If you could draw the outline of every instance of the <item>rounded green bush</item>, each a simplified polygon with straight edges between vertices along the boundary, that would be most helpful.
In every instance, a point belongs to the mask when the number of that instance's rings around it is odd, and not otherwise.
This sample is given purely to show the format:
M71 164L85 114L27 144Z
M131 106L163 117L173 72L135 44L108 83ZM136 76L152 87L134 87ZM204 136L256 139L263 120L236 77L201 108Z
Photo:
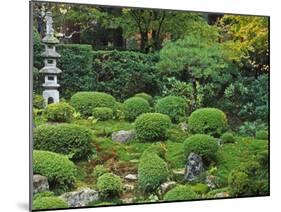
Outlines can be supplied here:
M227 118L224 112L218 109L214 108L200 108L202 109L198 109L191 114L188 120L188 126L192 133L209 134L214 136L217 137L219 136L226 131L228 126L227 123Z
M141 157L138 167L138 185L141 191L147 193L155 191L162 183L166 181L169 175L167 163L156 154L152 152L145 152Z
M142 93L135 94L135 97L139 97L144 99L148 101L149 105L152 106L153 104L153 100L152 96L146 93L142 92Z
M54 125L41 125L34 129L33 135L34 149L45 150L60 153L68 155L70 159L75 160L80 160L87 159L91 156L93 151L92 140L92 134L91 130L83 126L71 124L58 124Z
M123 108L125 119L129 121L134 121L136 118L137 117L142 114L145 113L149 112L149 110L150 110L148 101L142 98L138 97L134 97L127 99L123 104Z
M69 189L73 188L77 171L75 166L74 163L69 160L66 156L59 154L47 151L34 150L33 153L33 170L34 174L39 174L47 177L49 182L50 188L55 190L59 193L62 191L66 191Z
M229 132L224 133L221 137L222 144L223 142L224 144L227 143L235 143L235 139L233 134Z
M74 109L72 106L65 102L61 102L57 103L49 104L45 110L44 113L45 114L48 121L55 122L69 122L71 121L73 117Z
M97 179L104 174L109 172L109 170L105 167L102 165L96 165L93 171L93 176L96 180Z
M39 109L43 109L45 104L45 103L44 99L42 95L39 95L33 94L33 99L32 103L34 108Z
M264 140L268 140L268 131L264 130L259 130L261 131L257 131L256 134L256 138L259 139Z
M198 198L197 194L192 190L190 186L179 185L169 191L164 195L164 200L167 201L187 200L192 200Z
M101 120L99 121L104 121L109 120L113 118L113 110L111 108L105 107L97 107L93 109L93 114L94 118Z
M33 210L50 209L56 209L67 208L69 207L67 203L63 200L61 198L55 197L37 197L33 202Z
M142 141L153 141L166 139L167 135L167 131L169 128L171 124L171 120L170 120L169 116L163 114L157 113L146 113L137 117L136 121L135 122L135 129L137 138Z
M202 158L205 162L209 162L214 160L219 147L217 142L215 138L211 136L202 134L198 134L191 136L186 139L183 144L184 144L184 149L185 157L187 158L191 152L195 153L201 156Z
M186 116L187 106L186 102L182 97L174 96L168 96L163 98L158 101L155 107L156 112L168 115L171 119L173 123L177 123L181 120L180 119Z
M104 174L98 178L97 183L97 188L102 197L106 198L110 197L114 197L119 196L122 190L122 181L120 177L114 174L110 173L106 173Z
M232 195L237 196L243 196L249 194L250 189L251 191L250 185L250 181L248 175L244 172L234 170L229 174L228 181L228 185L230 189Z
M111 108L114 112L116 105L116 101L114 97L108 94L101 92L76 92L71 98L70 104L78 111L80 112L83 117L87 117L92 115L93 109L97 107L106 107Z
M206 194L209 190L209 189L208 185L202 183L198 183L194 185L190 188L196 193L202 195L202 194Z

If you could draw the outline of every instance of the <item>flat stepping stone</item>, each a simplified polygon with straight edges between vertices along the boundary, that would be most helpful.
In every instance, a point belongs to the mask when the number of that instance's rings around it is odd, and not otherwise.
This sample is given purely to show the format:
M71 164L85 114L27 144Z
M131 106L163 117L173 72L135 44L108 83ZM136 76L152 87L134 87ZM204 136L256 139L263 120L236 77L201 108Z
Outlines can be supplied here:
M130 160L129 162L134 163L139 163L139 160L137 159L132 159L134 160Z
M136 174L129 174L124 177L126 180L130 180L134 181L138 179Z

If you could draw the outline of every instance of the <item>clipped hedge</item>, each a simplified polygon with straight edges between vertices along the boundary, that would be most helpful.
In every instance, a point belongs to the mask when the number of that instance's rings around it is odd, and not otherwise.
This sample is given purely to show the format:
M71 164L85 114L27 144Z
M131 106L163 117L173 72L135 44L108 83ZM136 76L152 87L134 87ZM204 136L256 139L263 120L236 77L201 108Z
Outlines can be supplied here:
M92 151L93 147L91 143L92 141L92 135L91 130L83 126L76 125L72 124L59 124L55 125L41 125L34 129L33 140L35 149L44 150L60 153L68 155L70 159L75 160L79 160L88 159L92 155Z
M163 114L157 113L146 113L137 117L136 121L135 122L135 129L137 138L142 141L153 141L166 139L167 135L167 131L169 128L171 124L171 120L170 120L169 116Z
M209 162L215 160L217 151L219 147L217 142L216 139L211 136L202 134L197 134L192 136L191 136L186 139L183 144L184 146L184 153L186 158L188 157L191 152L195 153L201 156L202 158L205 162Z
M221 137L221 140L223 144L228 143L235 143L235 138L233 134L229 132L224 133Z
M61 96L65 98L69 98L74 93L78 91L94 90L93 84L95 84L95 74L92 68L93 58L92 46L83 44L61 44L57 46L57 50L61 57L58 61L58 66L62 71L61 75L61 80L59 81L60 85Z
M168 115L171 119L173 123L177 123L181 120L180 119L185 117L186 116L187 106L186 102L182 97L172 96L168 96L161 99L157 102L155 107L156 111L156 112Z
M214 108L200 108L202 109L198 109L192 113L188 119L188 125L192 133L209 134L218 137L227 130L228 125L227 122L227 118L224 112L218 109Z
M67 203L63 200L61 198L55 197L37 197L33 202L33 210L50 209L58 209L67 208L69 207Z
M120 177L114 174L110 173L105 173L99 177L97 182L97 186L99 193L103 198L114 197L119 196L122 190L122 181Z
M61 102L57 103L49 104L45 110L44 113L48 121L55 122L69 122L71 121L73 117L74 109L72 106L65 102Z
M170 201L187 200L192 200L198 198L198 195L194 192L190 186L180 185L177 186L169 191L164 195L164 201Z
M139 93L135 94L135 97L139 97L144 99L148 101L149 105L152 106L153 104L153 97L150 95L146 93L142 92L143 93Z
M47 177L50 187L50 189L55 190L57 191L55 192L61 193L62 191L66 191L74 187L75 179L77 172L76 168L73 162L70 161L66 156L59 154L47 151L34 150L33 153L33 164L32 162L33 170L34 174L39 174Z
M108 94L101 92L76 92L71 98L70 104L85 117L90 116L92 115L94 108L99 107L106 107L110 108L114 111L116 107L116 101L114 97Z
M123 108L125 119L129 121L134 121L136 118L137 117L142 114L145 113L149 112L150 109L148 101L140 97L134 97L127 99L123 104Z
M169 175L167 163L156 154L152 152L147 152L141 156L140 161L138 167L138 185L141 191L145 192L146 193L152 192L164 182L166 181Z
M97 107L93 109L93 117L101 121L104 121L109 120L113 118L113 110L111 108L105 107Z

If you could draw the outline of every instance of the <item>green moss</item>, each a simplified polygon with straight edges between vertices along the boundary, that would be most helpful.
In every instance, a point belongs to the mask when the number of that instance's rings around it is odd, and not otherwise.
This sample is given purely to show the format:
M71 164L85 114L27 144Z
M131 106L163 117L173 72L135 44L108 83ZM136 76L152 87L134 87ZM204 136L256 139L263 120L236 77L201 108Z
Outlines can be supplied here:
M170 167L174 169L179 168L183 168L185 164L185 159L184 154L183 143L175 143L168 141L166 146L167 150L165 156L165 158Z
M67 208L69 207L67 203L63 200L57 197L41 197L37 198L33 201L33 209L39 210L44 209L58 209Z

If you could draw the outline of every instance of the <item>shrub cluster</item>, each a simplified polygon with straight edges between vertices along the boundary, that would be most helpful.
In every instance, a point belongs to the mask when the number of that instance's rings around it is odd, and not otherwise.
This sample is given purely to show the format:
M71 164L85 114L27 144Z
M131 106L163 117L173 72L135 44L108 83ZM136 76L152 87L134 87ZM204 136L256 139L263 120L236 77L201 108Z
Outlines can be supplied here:
M99 121L104 121L109 120L113 118L113 110L111 108L105 107L97 107L93 109L93 114L94 118L101 120Z
M70 207L68 205L65 201L60 198L56 197L52 196L54 197L40 197L36 198L33 202L33 210L50 209L57 209L66 208Z
M153 104L153 97L150 95L146 93L142 92L142 93L135 94L135 97L139 97L144 99L148 101L149 105L152 106Z
M32 103L34 108L39 109L43 109L44 107L45 102L44 101L44 97L43 99L42 95L39 95L33 94L33 99Z
M72 106L65 102L61 102L57 103L49 104L45 110L44 113L48 121L55 122L69 122L71 121L73 117L74 109Z
M256 138L259 139L264 140L268 140L268 131L266 130L259 130L261 131L257 131L256 134Z
M250 182L248 174L245 173L245 172L234 170L229 175L228 180L228 184L232 195L237 196L241 196L248 195L250 190Z
M163 114L157 113L146 113L139 116L138 116L135 122L135 129L137 138L142 141L151 141L162 140L166 138L167 136L167 131L169 128L171 124L171 120L170 120L169 116Z
M222 144L223 142L224 144L227 143L235 143L235 139L233 134L229 132L224 133L221 137Z
M109 172L109 170L105 167L102 165L96 165L93 171L93 176L96 180L97 179L104 174Z
M97 107L106 107L111 108L114 112L116 105L116 101L114 97L108 94L101 92L76 92L71 98L70 104L78 111L80 112L82 116L87 117L87 116L91 116L93 112L93 109Z
M215 160L217 151L218 151L218 144L216 140L216 139L211 136L202 134L198 134L191 136L186 139L183 144L184 144L184 151L186 158L188 157L191 152L195 153L201 156L204 161L208 163L209 162Z
M186 102L182 97L174 96L168 96L159 100L155 106L156 112L168 115L171 119L173 123L177 123L181 120L180 119L186 116L187 106Z
M138 185L141 191L148 193L154 191L158 187L164 182L167 180L169 174L168 169L166 162L162 159L156 154L152 152L151 153L147 152L147 153L142 155L138 166Z
M188 120L188 125L192 133L208 134L212 135L216 137L221 135L221 134L225 132L228 126L227 124L227 120L226 116L223 111L220 110L215 108L200 108L202 109L198 109L192 113Z
M74 186L75 179L77 171L75 166L74 163L69 160L66 156L59 154L47 151L43 151L35 150L33 152L33 170L34 174L39 174L47 177L51 189L56 189L56 192L60 193L62 191L66 191Z
M114 174L110 173L105 173L98 178L97 185L98 190L101 196L105 198L119 196L122 190L122 181L120 177Z
M197 194L192 190L190 186L180 185L179 185L169 191L164 195L164 200L167 201L187 200L192 200L198 198Z
M93 148L91 143L92 141L92 135L91 130L83 126L71 124L58 124L54 125L41 125L34 129L33 137L34 147L35 149L44 150L60 153L68 155L70 159L74 160L78 160L87 159L92 155L92 150Z
M136 118L137 117L142 114L145 113L149 112L150 109L148 101L140 97L133 97L128 99L123 103L123 105L124 115L126 120L130 121L134 121Z

